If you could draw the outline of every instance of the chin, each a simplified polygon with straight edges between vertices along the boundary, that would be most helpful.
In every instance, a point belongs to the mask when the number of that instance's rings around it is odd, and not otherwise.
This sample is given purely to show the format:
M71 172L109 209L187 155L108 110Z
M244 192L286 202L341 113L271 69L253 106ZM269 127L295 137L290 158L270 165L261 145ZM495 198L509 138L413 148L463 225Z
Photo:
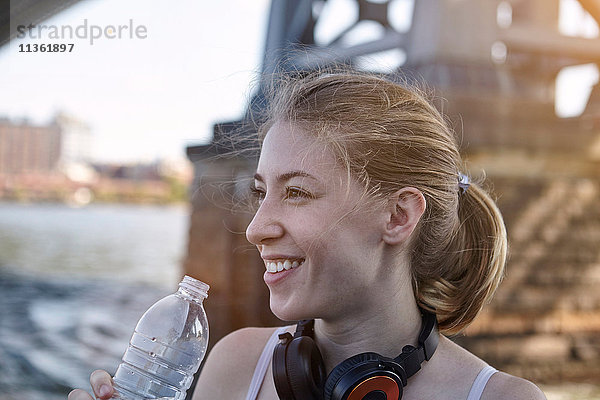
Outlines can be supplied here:
M270 300L270 308L273 314L279 319L283 321L297 321L305 319L311 319L316 318L310 313L306 311L308 310L301 308L302 304L290 304L291 302L289 298L285 299L275 299L273 295L271 295Z

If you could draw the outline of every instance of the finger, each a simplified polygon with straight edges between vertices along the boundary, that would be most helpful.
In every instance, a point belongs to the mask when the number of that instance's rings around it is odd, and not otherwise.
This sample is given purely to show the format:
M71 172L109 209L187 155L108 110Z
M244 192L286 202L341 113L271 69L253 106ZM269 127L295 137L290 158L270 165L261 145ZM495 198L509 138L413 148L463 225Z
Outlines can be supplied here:
M71 391L68 396L68 400L93 400L93 399L88 393L83 390L79 389L74 389L76 390Z
M111 377L106 371L100 370L96 370L91 374L90 378L90 382L95 395L101 399L108 399L112 396L114 391Z

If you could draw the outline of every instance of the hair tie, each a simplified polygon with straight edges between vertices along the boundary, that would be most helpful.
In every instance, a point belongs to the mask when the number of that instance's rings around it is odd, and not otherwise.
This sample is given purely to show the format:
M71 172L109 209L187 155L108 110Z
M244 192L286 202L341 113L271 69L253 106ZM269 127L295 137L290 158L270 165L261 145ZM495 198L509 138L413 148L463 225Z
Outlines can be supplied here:
M470 181L468 176L464 174L459 172L458 179L459 194L462 195L467 191L470 185Z

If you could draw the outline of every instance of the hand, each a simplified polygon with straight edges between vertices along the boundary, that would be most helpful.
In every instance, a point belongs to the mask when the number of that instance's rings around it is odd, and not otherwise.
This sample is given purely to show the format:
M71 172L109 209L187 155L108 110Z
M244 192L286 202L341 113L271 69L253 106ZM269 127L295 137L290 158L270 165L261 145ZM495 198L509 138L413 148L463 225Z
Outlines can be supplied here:
M105 400L110 399L114 392L111 376L106 371L100 370L95 370L90 377L90 382L94 393L97 398ZM75 389L69 393L68 400L95 400L88 393L80 389Z

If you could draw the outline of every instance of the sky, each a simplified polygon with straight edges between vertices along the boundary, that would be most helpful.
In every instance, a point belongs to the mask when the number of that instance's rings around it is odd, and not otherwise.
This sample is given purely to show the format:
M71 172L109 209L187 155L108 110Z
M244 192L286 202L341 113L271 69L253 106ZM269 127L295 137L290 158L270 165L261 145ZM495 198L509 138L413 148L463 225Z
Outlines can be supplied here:
M210 140L213 123L239 119L244 111L261 65L270 0L169 1L165 0L84 0L39 25L77 28L85 23L105 29L110 26L129 25L143 30L145 37L130 37L125 30L120 39L99 38L92 45L89 37L47 41L53 43L75 43L71 53L19 53L19 44L44 43L38 39L19 39L0 50L0 116L15 119L28 118L32 123L45 124L60 110L88 124L92 133L92 160L104 162L147 162L162 158L185 158L185 146L203 144ZM557 80L558 112L564 116L575 115L581 111L593 82L598 80L598 69L594 64L563 71ZM592 22L581 23L583 17L574 0L562 0L561 32L590 37L598 34L598 27ZM339 19L344 15L351 17L347 0L330 0L330 8L337 7L334 12ZM397 10L410 4L410 0L399 0ZM317 32L323 39L331 32ZM407 21L398 21L400 29Z
M21 39L0 50L0 115L18 119L26 117L35 123L46 123L60 110L88 123L93 135L93 159L105 161L149 161L159 158L185 157L185 146L204 143L211 137L213 123L239 119L243 112L261 62L269 0L170 1L164 0L84 0L42 24L49 25L81 27L86 19L88 26L128 25L132 19L134 28L143 25L146 29L146 38L129 38L123 30L121 39L98 39L91 46L88 39L63 40L75 44L72 53L18 53L20 43L42 43L38 40Z

